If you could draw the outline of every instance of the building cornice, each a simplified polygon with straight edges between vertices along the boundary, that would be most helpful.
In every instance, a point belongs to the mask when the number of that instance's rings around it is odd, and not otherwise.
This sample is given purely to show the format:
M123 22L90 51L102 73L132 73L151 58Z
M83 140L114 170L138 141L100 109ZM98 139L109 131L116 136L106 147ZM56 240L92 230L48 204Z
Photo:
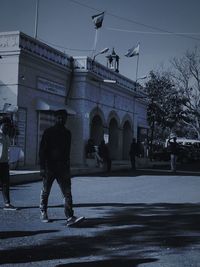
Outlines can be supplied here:
M58 50L51 47L42 42L27 35L19 31L14 31L16 32L1 32L0 35L0 54L3 55L15 52L24 51L22 50L27 51L32 54L40 57L60 65L70 68L70 57L67 55Z

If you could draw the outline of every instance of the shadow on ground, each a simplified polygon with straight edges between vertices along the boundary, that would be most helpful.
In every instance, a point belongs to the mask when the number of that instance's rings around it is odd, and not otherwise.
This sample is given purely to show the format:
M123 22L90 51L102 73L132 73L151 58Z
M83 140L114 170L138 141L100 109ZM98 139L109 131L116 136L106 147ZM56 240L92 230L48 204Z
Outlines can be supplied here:
M19 246L16 248L9 248L1 250L0 261L1 264L28 263L39 261L66 259L78 259L78 263L68 264L59 266L72 266L76 267L83 266L92 266L96 267L107 266L112 267L116 266L131 267L137 266L145 262L151 262L159 259L153 258L149 258L149 253L155 253L163 249L166 254L168 250L170 254L174 249L183 251L189 248L195 249L199 249L200 241L200 204L167 204L163 203L147 204L137 204L105 203L93 204L82 204L76 205L83 208L86 207L94 211L94 214L101 214L101 217L87 219L76 229L66 230L66 235L63 236L63 230L60 235L51 233L48 239L44 239L42 243L30 246ZM20 236L20 233L15 234L7 231L7 238ZM92 263L84 262L82 257L90 257ZM117 260L121 258L121 263ZM26 234L24 231L22 235ZM27 235L32 234L28 232Z
M170 171L170 161L168 165L166 165L166 162L163 166L162 163L156 165L156 164L150 168L139 168L134 171L131 170L131 168L127 169L128 168L114 171L112 171L109 173L101 173L100 176L138 176L145 175L164 176L174 176L172 175L181 176L200 176L200 161L194 161L196 162L184 163L178 163L177 166L177 172L175 173Z
M0 239L4 239L20 237L24 237L38 235L50 233L54 233L59 231L57 230L42 230L40 231L0 231Z
M156 169L140 169L133 171L130 169L119 170L108 172L104 172L100 173L84 175L77 175L73 177L75 177L79 176L86 177L90 176L107 177L130 177L136 177L145 175L162 176L196 176L200 177L200 171L195 173L191 170L179 170L175 173L167 169L158 169L154 168Z
M156 261L155 259L147 258L145 259L138 259L124 260L120 259L110 260L105 260L97 261L85 262L66 264L58 265L55 267L134 267L139 266L139 264L149 263L152 262Z

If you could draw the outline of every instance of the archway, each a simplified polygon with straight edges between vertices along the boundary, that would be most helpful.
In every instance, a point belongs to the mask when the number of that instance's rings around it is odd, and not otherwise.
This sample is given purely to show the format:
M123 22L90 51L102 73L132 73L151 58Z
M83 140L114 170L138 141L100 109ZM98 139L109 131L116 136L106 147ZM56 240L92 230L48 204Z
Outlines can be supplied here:
M128 160L129 158L129 152L132 139L132 135L131 126L129 122L130 121L126 121L123 126L123 140L122 153L122 157L124 160Z
M118 125L116 119L112 118L110 121L109 126L109 144L111 156L112 159L118 159L119 143L119 134Z
M94 144L97 145L101 144L100 143L103 139L104 130L103 129L103 123L101 117L99 115L95 115L92 120L91 122L90 133L90 139L91 137L94 141Z

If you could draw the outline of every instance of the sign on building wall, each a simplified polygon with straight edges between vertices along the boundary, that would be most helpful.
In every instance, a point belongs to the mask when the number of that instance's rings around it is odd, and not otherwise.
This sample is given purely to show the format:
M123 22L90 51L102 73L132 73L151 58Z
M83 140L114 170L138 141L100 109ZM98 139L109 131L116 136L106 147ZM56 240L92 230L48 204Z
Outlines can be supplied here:
M61 84L55 82L39 77L38 76L37 83L37 88L40 90L50 93L62 96L66 96L67 92L67 91L66 87Z

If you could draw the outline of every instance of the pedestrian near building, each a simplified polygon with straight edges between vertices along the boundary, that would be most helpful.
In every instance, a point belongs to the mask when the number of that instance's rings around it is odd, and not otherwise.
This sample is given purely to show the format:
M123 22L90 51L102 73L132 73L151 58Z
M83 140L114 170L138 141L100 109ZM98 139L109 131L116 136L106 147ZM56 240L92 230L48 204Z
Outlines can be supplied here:
M132 170L135 170L136 168L136 158L138 151L138 146L136 142L136 139L134 138L133 137L132 142L130 148L129 153L131 164Z
M94 140L91 138L89 138L85 148L86 159L94 159L95 161L95 163L96 167L100 167L102 163L102 159L101 158L99 155L98 151L98 147L94 145Z
M177 158L179 151L179 146L177 142L176 143L177 138L175 137L171 137L173 138L169 138L168 142L170 153L170 159L171 171L176 172L176 166ZM172 140L174 141L171 141Z
M103 165L104 165L108 173L109 171L110 173L111 168L112 160L111 162L110 152L108 146L105 142L106 141L102 140L99 146L99 155L103 161Z
M74 216L73 203L72 198L71 187L70 164L71 137L71 133L65 126L67 119L67 112L64 110L59 110L55 112L55 116L56 122L54 126L46 129L43 134L40 145L39 153L40 165L40 171L43 181L43 186L41 191L40 204L41 218L42 222L49 222L47 211L48 205L48 200L51 188L54 181L56 179L58 183L64 198L64 208L65 214L67 218L67 226L77 222L79 220L84 218L82 217L78 218Z
M145 139L143 143L144 157L144 158L148 158L149 154L149 148L148 141L145 137Z
M9 165L9 147L10 145L9 132L11 128L12 123L10 119L11 118L5 117L0 120L0 180L2 188L2 192L4 201L4 210L16 210L17 208L10 204L10 184Z
M90 159L95 157L94 154L95 154L95 150L94 143L93 139L90 138L90 140L89 138L85 148L86 158L90 158Z
M137 143L137 156L140 158L144 157L144 148L142 143L138 138Z

